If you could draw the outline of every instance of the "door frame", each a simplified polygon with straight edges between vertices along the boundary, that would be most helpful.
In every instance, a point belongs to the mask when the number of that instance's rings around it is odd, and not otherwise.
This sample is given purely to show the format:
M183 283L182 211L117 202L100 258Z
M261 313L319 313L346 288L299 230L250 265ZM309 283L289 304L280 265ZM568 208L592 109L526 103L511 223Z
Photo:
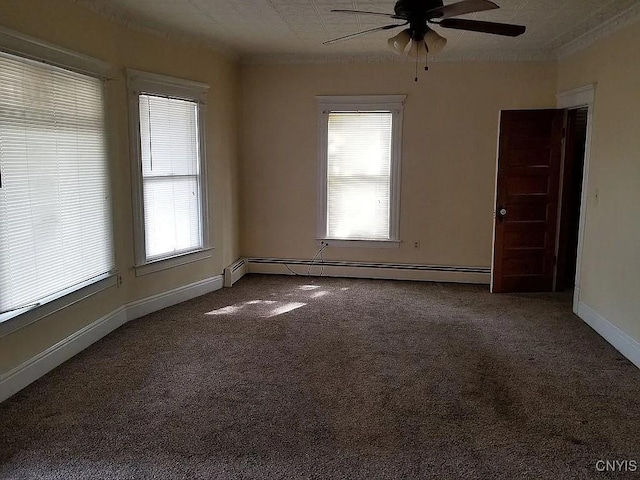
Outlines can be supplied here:
M595 93L597 84L594 83L559 93L556 96L558 109L565 109L570 110L587 107L587 126L584 159L579 223L576 267L576 273L574 282L573 311L577 315L580 298L580 283L584 244L586 217L588 194L587 190L589 175L592 131L593 131L593 118L595 98Z

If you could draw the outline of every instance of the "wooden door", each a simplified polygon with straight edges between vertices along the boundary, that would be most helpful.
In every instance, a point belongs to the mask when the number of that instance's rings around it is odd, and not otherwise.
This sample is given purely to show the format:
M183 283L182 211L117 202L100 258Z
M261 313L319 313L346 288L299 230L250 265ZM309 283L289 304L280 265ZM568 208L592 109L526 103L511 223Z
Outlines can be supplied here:
M495 227L494 260L492 274L492 292L521 292L552 291L553 286L558 210L559 178L562 153L562 139L565 110L530 110L524 111L505 111L501 112L498 163Z

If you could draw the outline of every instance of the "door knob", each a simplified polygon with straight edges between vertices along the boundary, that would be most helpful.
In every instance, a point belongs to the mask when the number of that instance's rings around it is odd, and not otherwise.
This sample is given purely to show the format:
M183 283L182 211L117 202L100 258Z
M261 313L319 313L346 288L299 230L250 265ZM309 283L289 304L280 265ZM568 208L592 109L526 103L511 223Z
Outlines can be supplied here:
M502 222L504 217L507 213L507 211L505 207L500 207L497 207L497 211L496 218L499 223L501 223Z

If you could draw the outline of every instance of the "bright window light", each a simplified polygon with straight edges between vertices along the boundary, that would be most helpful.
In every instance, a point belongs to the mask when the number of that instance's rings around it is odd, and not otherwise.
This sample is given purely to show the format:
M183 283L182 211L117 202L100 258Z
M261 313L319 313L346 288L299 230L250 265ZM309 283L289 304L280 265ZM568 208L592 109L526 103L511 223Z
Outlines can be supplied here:
M389 240L391 157L392 117L391 112L349 112L347 113L330 113L328 121L327 209L327 237L332 238Z
M144 210L145 248L147 260L203 248L200 177L200 156L198 124L198 102L143 94L139 96L140 140Z
M388 247L399 243L400 167L402 136L402 122L405 96L400 95L377 96L359 96L317 97L319 104L319 178L318 239L345 241L334 243L333 246L360 246L368 243L381 245L384 241Z
M114 267L108 162L104 121L103 81L95 78L0 52L0 322L16 314L93 282L111 272Z

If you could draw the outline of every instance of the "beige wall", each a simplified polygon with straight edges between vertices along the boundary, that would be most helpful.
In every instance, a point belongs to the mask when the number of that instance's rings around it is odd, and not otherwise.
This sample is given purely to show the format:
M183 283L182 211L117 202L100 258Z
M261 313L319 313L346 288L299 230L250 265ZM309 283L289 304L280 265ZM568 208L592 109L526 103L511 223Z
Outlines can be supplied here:
M404 118L400 236L403 242L399 249L328 248L324 253L328 259L489 267L491 263L494 191L499 113L501 109L555 107L557 65L552 63L436 63L415 82L412 64L389 64L358 64L243 66L241 71L242 89L241 168L242 254L250 256L310 259L316 251L317 153L318 140L316 95L407 94ZM412 249L415 240L420 241L420 250Z
M77 6L70 0L2 0L0 7L0 25L94 57L112 64L118 72L117 78L106 83L107 112L110 131L111 165L113 188L116 262L124 281L122 288L112 288L78 304L0 339L0 374L4 373L123 304L220 274L222 270L239 256L239 218L237 160L237 106L239 93L237 64L211 50L168 40L160 36L133 31ZM133 271L133 239L126 86L123 76L126 67L208 83L210 87L206 137L212 237L216 248L212 258L162 272L136 277Z
M588 182L584 250L580 282L581 286L580 300L640 342L640 54L640 22L604 39L598 40L592 47L561 61L559 66L558 89L562 92L588 84L597 83L593 115L591 157Z

